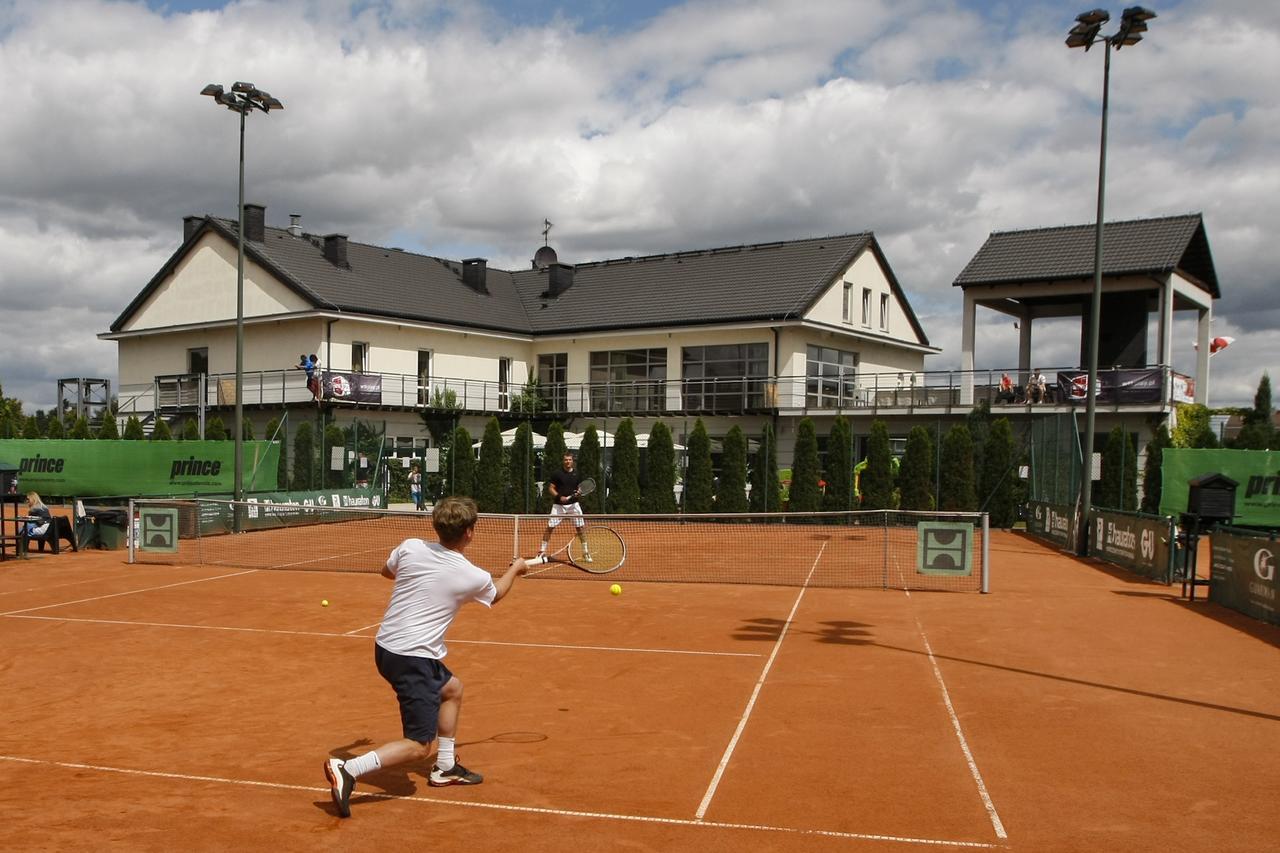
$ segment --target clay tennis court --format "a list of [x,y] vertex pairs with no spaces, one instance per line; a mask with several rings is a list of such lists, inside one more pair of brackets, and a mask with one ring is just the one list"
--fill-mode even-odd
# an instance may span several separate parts
[[[628,581],[616,599],[600,584],[531,577],[494,609],[465,608],[451,631],[449,663],[466,684],[458,755],[487,779],[475,788],[429,789],[423,767],[396,768],[360,779],[348,821],[336,818],[320,766],[327,754],[349,756],[400,735],[393,695],[373,669],[371,641],[391,584],[377,575],[173,565],[125,565],[123,551],[70,554],[0,564],[0,796],[7,849],[238,850],[392,849],[445,844],[476,850],[694,850],[865,851],[931,849],[1194,851],[1269,849],[1280,829],[1274,756],[1280,744],[1280,631],[1206,603],[1181,604],[1174,589],[1068,556],[1016,534],[994,533],[991,594]],[[809,557],[814,573],[841,543],[812,538]],[[672,555],[696,565],[697,552]]]

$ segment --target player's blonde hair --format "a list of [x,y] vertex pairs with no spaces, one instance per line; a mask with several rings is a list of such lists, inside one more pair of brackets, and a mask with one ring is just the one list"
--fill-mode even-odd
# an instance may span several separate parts
[[468,497],[449,496],[437,503],[432,514],[433,527],[442,544],[449,546],[455,545],[463,539],[467,531],[475,526],[478,516],[478,510],[475,501]]

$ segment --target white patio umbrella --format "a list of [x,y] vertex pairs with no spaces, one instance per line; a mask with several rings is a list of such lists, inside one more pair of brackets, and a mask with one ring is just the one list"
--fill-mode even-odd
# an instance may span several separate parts
[[[513,446],[518,428],[512,428],[502,432],[503,446],[508,447]],[[539,450],[545,447],[546,441],[546,437],[535,432],[532,432],[532,442],[534,449]],[[478,449],[483,445],[483,439],[473,442],[473,448]]]

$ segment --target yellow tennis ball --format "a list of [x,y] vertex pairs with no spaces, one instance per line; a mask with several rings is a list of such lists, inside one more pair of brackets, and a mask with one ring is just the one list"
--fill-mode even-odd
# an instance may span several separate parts
[[618,584],[613,584],[610,588],[610,593],[615,596],[618,596],[622,594],[622,587]]
[[327,599],[323,599],[321,603],[322,607],[328,607],[329,603]]

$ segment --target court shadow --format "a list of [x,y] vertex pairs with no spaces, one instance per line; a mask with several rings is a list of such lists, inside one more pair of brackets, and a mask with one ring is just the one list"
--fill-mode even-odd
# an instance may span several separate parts
[[[870,643],[871,632],[867,629],[871,627],[865,623],[841,620],[820,622],[818,630],[795,628],[789,629],[791,634],[815,636],[820,643],[847,645],[864,645]],[[757,618],[745,620],[735,631],[731,638],[742,641],[777,641],[789,623],[785,620],[773,618]]]
[[1131,597],[1143,597],[1163,600],[1180,608],[1217,622],[1280,649],[1280,626],[1274,625],[1257,620],[1207,599],[1207,592],[1197,592],[1197,599],[1193,602],[1181,597],[1179,583],[1168,587],[1162,585],[1147,591],[1113,590],[1113,594]]
[[[1256,718],[1280,722],[1280,715],[1142,690],[1054,674],[971,659],[935,653],[933,658],[1050,680],[1058,682],[1095,688],[1133,696],[1153,699]],[[930,655],[925,651],[872,642],[868,644],[882,648],[925,657]]]

